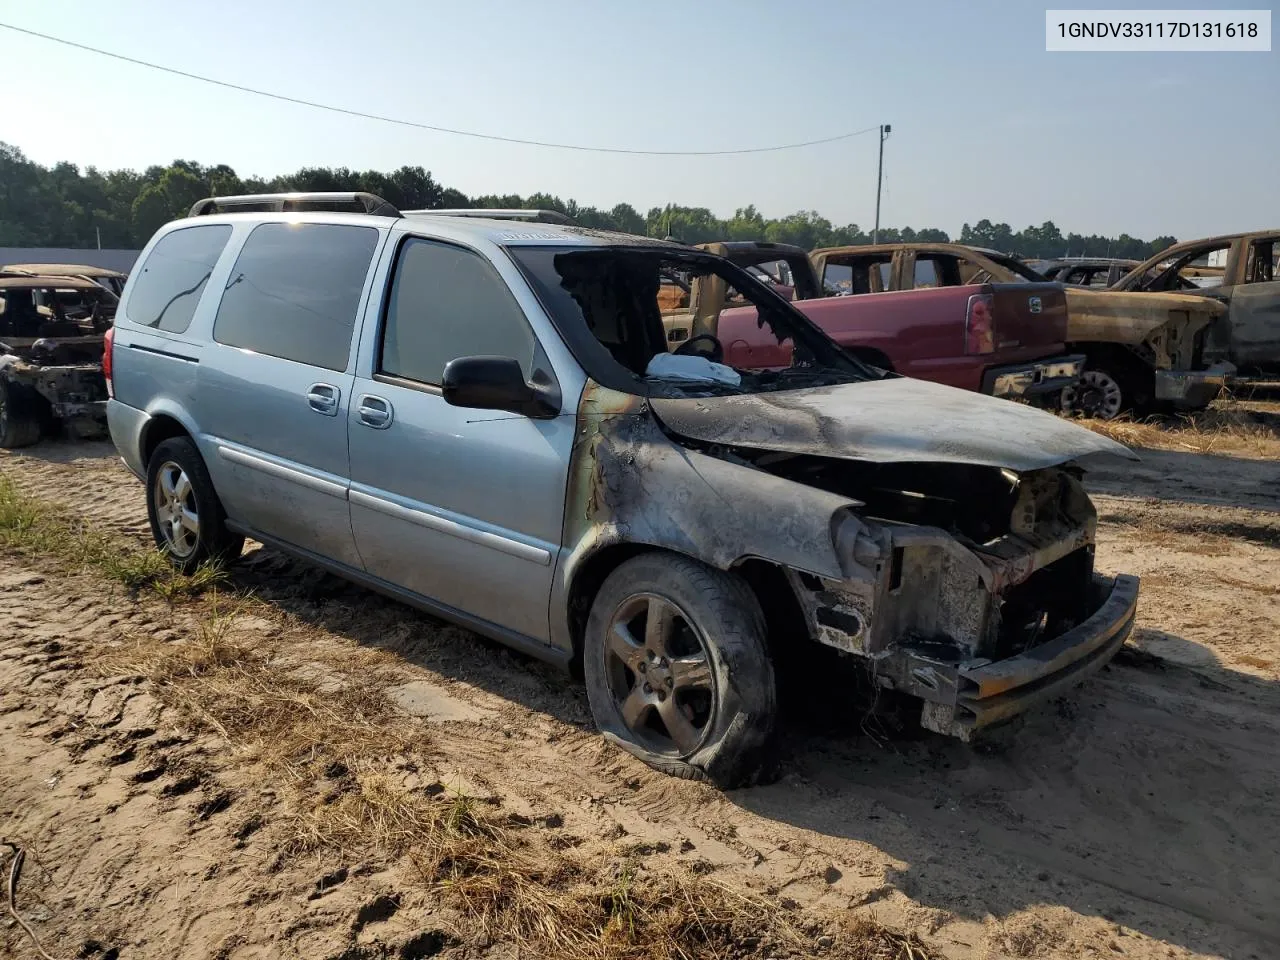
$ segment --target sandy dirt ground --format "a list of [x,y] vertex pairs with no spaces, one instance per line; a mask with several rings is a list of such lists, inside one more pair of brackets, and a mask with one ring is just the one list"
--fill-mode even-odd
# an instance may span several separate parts
[[[861,914],[922,937],[932,957],[1280,958],[1280,471],[1273,462],[1152,450],[1141,464],[1108,468],[1091,479],[1100,515],[1099,567],[1143,577],[1139,625],[1128,648],[1085,686],[973,747],[930,735],[890,734],[852,708],[820,726],[796,721],[785,728],[783,775],[770,785],[725,793],[661,776],[603,743],[593,730],[583,688],[549,668],[264,549],[251,552],[232,572],[232,585],[262,600],[226,626],[236,641],[267,653],[272,667],[334,694],[374,687],[393,702],[417,752],[367,759],[403,786],[465,792],[590,863],[625,856],[649,869],[687,869],[809,916]],[[402,856],[295,844],[298,805],[324,804],[340,789],[345,769],[287,785],[264,778],[254,753],[182,711],[150,679],[105,668],[137,639],[196,643],[197,614],[23,559],[0,556],[0,834],[30,849],[18,906],[55,957],[363,958],[521,955],[519,943],[476,938]],[[61,503],[131,543],[147,541],[143,491],[103,443],[61,443],[0,457],[0,470],[25,492]],[[0,956],[37,956],[17,926],[0,918]]]

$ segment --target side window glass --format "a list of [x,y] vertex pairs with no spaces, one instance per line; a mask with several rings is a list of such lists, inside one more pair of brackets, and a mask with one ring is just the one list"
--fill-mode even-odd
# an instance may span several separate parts
[[347,368],[358,305],[379,234],[373,227],[309,223],[264,223],[252,230],[230,274],[215,321],[213,338],[219,343],[336,371]]
[[135,275],[127,309],[127,319],[136,324],[175,333],[186,332],[213,269],[233,232],[229,224],[210,224],[184,228],[171,232],[159,240]]
[[504,280],[486,259],[469,250],[437,241],[409,239],[399,253],[384,327],[379,372],[432,385],[440,385],[444,367],[452,360],[467,356],[489,355],[516,358],[527,377],[531,375],[536,342],[532,329]]

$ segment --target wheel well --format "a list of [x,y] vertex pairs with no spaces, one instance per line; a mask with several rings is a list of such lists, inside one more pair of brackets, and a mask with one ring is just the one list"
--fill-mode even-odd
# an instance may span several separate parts
[[1099,342],[1069,344],[1067,349],[1085,353],[1086,357],[1086,366],[1104,367],[1114,370],[1136,374],[1151,369],[1152,364],[1133,349],[1121,344]]
[[740,563],[731,570],[746,580],[755,595],[765,617],[769,649],[777,664],[779,656],[786,657],[786,651],[796,645],[788,641],[795,637],[808,638],[808,627],[804,614],[790,582],[782,569],[774,563],[758,558],[751,558]]
[[884,353],[874,348],[866,347],[851,347],[846,350],[861,361],[890,372],[894,371],[892,363]]
[[176,437],[185,437],[190,438],[190,434],[180,422],[168,415],[159,415],[150,419],[144,431],[141,444],[141,451],[144,468],[150,461],[151,457],[155,450],[163,441]]
[[573,650],[571,670],[580,679],[583,644],[586,624],[594,598],[607,577],[620,565],[633,557],[657,548],[639,544],[615,544],[601,549],[586,558],[576,573],[570,586],[568,600],[568,612]]
[[[783,642],[791,637],[808,639],[808,628],[801,607],[785,574],[780,567],[766,560],[752,558],[739,563],[730,570],[745,580],[759,602],[766,621],[767,640],[775,665],[790,658],[788,652],[805,644]],[[582,652],[586,624],[594,598],[609,575],[620,565],[633,557],[649,552],[678,552],[641,544],[617,544],[602,549],[588,558],[575,576],[569,592],[569,618],[574,650],[572,670],[580,673]]]

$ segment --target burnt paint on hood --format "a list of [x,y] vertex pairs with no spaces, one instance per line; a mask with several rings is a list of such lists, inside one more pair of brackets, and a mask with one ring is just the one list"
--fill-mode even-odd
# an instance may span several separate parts
[[875,462],[947,462],[1028,471],[1105,454],[1138,460],[1129,448],[1060,418],[1019,403],[909,378],[892,379],[791,391],[698,398],[650,398],[651,409],[668,429],[689,439],[728,446]]

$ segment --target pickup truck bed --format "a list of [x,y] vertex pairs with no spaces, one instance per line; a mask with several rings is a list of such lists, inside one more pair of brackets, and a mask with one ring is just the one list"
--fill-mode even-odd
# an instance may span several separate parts
[[[1058,392],[1078,379],[1084,358],[1063,353],[1067,318],[1065,297],[1060,285],[1019,283],[970,285],[795,301],[795,306],[844,347],[870,362],[904,375],[998,396],[1027,399]],[[730,365],[752,369],[788,366],[791,344],[779,344],[757,324],[754,307],[724,309],[716,330]],[[971,298],[985,301],[991,336],[985,339],[974,327]]]

